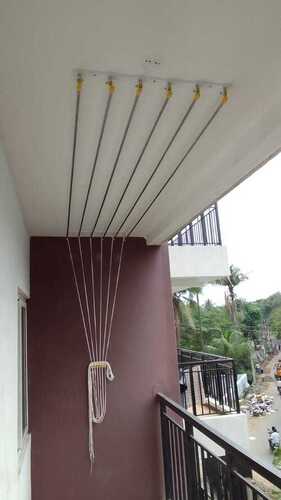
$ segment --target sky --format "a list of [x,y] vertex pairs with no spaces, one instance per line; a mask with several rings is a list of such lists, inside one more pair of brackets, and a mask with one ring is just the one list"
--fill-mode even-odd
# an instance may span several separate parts
[[[271,294],[281,290],[281,166],[281,154],[269,162],[222,199],[218,204],[223,244],[227,247],[229,264],[232,264],[240,268],[242,272],[247,274],[249,279],[237,287],[237,294],[241,297],[251,301],[261,298],[265,298]],[[209,285],[204,288],[203,300],[209,298],[215,303],[219,305],[224,303],[224,287]]]

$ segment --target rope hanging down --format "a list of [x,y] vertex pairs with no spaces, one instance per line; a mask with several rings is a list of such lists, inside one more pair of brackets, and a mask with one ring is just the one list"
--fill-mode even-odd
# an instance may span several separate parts
[[[94,251],[92,238],[78,238],[78,246],[74,252],[69,236],[67,240],[70,258],[83,326],[85,338],[90,360],[88,367],[89,442],[89,453],[91,465],[95,459],[93,436],[93,424],[102,423],[106,415],[107,401],[107,393],[106,389],[107,381],[111,381],[115,378],[108,360],[108,356],[118,289],[125,242],[125,238],[122,239],[116,263],[113,258],[115,238],[111,238],[109,252],[104,252],[104,239],[100,237],[100,252]],[[106,266],[105,259],[106,253],[109,253],[108,266]],[[94,255],[98,256],[99,260],[95,266]],[[86,276],[86,269],[90,269],[90,276]],[[108,273],[103,272],[108,267]],[[100,266],[99,273],[96,268]],[[105,307],[102,306],[105,301]],[[111,292],[113,289],[113,297]]]

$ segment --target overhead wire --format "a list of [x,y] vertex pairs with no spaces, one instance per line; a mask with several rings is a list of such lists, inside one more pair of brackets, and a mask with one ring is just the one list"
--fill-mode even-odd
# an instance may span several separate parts
[[161,188],[137,221],[129,231],[125,237],[129,237],[143,219],[153,205],[159,197],[169,183],[178,171],[186,159],[195,147],[196,145],[209,127],[222,108],[228,100],[227,90],[228,89],[224,88],[223,93],[221,100],[219,104],[200,132],[190,146],[180,161],[174,169],[170,175]]

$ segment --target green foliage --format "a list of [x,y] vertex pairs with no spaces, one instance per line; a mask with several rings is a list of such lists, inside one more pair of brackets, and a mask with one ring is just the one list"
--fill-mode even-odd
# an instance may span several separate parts
[[281,448],[280,448],[273,450],[273,460],[272,462],[274,466],[280,469],[281,469]]
[[230,276],[217,282],[227,287],[229,297],[224,307],[216,306],[208,299],[204,305],[200,305],[200,297],[202,290],[198,288],[192,288],[176,294],[174,298],[174,306],[177,310],[179,328],[178,335],[180,345],[188,349],[207,352],[230,357],[235,360],[237,371],[247,373],[250,380],[252,376],[252,364],[251,360],[253,345],[252,340],[261,342],[260,336],[261,332],[268,331],[268,324],[273,335],[281,339],[281,292],[276,293],[267,298],[253,302],[248,302],[236,296],[235,289],[240,283],[248,278],[240,269],[234,266],[230,266]]
[[261,312],[260,307],[256,304],[249,303],[245,303],[243,307],[243,318],[241,322],[241,328],[245,336],[251,339],[258,339],[260,335],[261,323]]
[[199,310],[196,303],[191,302],[184,305],[192,316],[193,320],[193,324],[182,316],[181,331],[181,346],[192,350],[208,352],[211,354],[216,354],[234,358],[238,372],[247,372],[250,377],[251,369],[250,348],[247,340],[231,321],[224,307],[220,307],[214,306],[208,302],[204,306],[200,306],[200,321],[199,318]]
[[272,490],[271,495],[272,495],[272,499],[275,500],[281,500],[281,491],[279,490]]
[[281,293],[279,292],[278,292],[274,294],[265,299],[261,299],[255,302],[255,304],[259,307],[261,312],[262,318],[266,320],[269,319],[273,311],[277,308],[281,307]]
[[230,272],[228,277],[218,280],[217,279],[217,284],[219,284],[228,288],[230,296],[232,301],[235,299],[235,287],[236,287],[242,282],[248,279],[247,275],[241,272],[241,270],[233,265],[230,265]]
[[281,306],[280,306],[272,310],[270,315],[270,319],[269,321],[270,327],[275,337],[279,338],[280,340],[281,336]]

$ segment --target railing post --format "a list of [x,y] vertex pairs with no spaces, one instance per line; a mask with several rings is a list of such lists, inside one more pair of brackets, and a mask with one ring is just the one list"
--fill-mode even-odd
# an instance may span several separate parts
[[193,226],[191,222],[189,229],[190,233],[190,244],[193,245],[194,245],[194,237]]
[[195,452],[195,447],[196,445],[192,438],[193,434],[193,427],[191,423],[185,417],[184,447],[185,461],[187,484],[188,500],[200,500],[200,497],[198,495],[198,487],[197,468]]
[[240,408],[239,397],[237,383],[237,375],[236,370],[235,363],[232,359],[232,368],[234,384],[234,390],[236,405],[236,409],[237,413],[240,413]]
[[192,365],[189,369],[190,388],[191,392],[191,396],[193,413],[195,415],[197,415],[196,402],[195,391],[193,375],[193,369]]
[[166,500],[172,500],[172,480],[173,482],[172,475],[171,461],[170,448],[170,443],[168,426],[168,422],[165,416],[165,410],[166,408],[164,403],[160,400],[160,412],[161,426],[162,448],[163,455],[164,473],[164,478],[165,488]]
[[216,222],[218,237],[218,243],[221,247],[222,243],[221,232],[220,226],[220,222],[219,218],[218,209],[217,203],[215,203],[215,208]]
[[235,491],[235,485],[233,480],[233,476],[232,469],[234,465],[234,459],[233,454],[228,451],[227,450],[226,457],[226,465],[227,471],[226,469],[225,487],[229,493],[229,500],[236,500],[237,498],[237,491]]
[[206,247],[207,243],[207,236],[206,225],[205,216],[203,212],[200,216],[201,223],[202,229],[203,243]]
[[178,240],[178,246],[182,246],[183,244],[182,234],[180,231],[177,236]]

